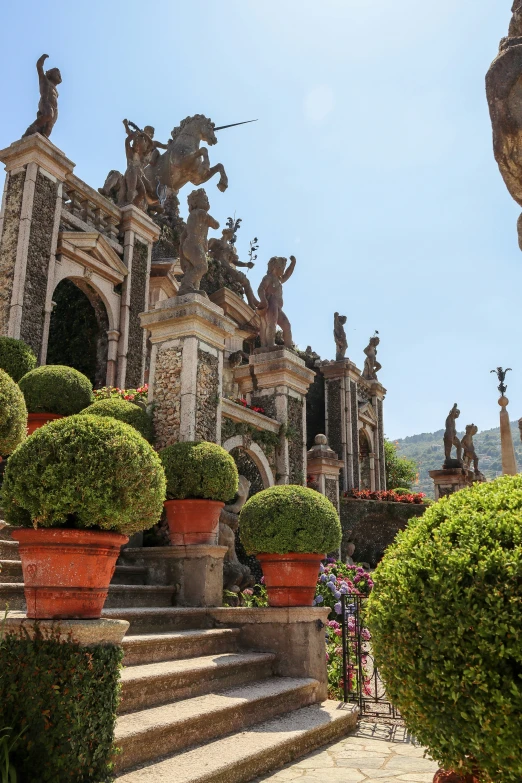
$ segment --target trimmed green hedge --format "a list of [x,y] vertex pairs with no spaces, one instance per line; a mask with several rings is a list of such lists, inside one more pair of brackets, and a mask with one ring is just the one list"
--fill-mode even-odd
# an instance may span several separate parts
[[260,492],[249,499],[240,513],[240,539],[248,554],[268,553],[273,554],[285,554],[290,552],[326,554],[338,549],[341,539],[341,527],[338,514],[332,503],[323,495],[312,489],[296,485],[272,486]]
[[24,395],[27,407],[29,413],[50,413],[68,416],[78,413],[93,402],[92,384],[85,375],[70,367],[58,365],[47,365],[35,369],[29,372],[20,379],[19,385]]
[[0,690],[1,724],[12,728],[11,737],[23,732],[10,755],[10,760],[16,770],[20,783],[103,783],[112,779],[112,753],[116,712],[119,699],[119,678],[123,651],[117,646],[80,647],[77,643],[44,638],[28,639],[9,634],[0,640]]
[[23,395],[18,386],[8,374],[0,369],[0,456],[8,455],[26,438],[27,416],[27,411]]
[[226,502],[234,498],[238,489],[238,473],[236,465],[230,454],[218,444],[204,442],[183,442],[174,444],[161,450],[159,454],[164,467],[167,481],[167,499],[173,499],[202,498],[211,500]]
[[5,469],[2,496],[5,519],[13,525],[51,527],[93,528],[116,531],[128,535],[150,528],[160,520],[165,493],[165,476],[159,457],[150,445],[130,426],[109,417],[76,415],[54,421],[40,428],[12,454]]
[[19,381],[21,377],[36,367],[37,360],[32,350],[26,343],[21,340],[4,336],[0,336],[0,368],[13,378],[15,382]]
[[96,401],[87,408],[82,411],[82,415],[88,415],[109,416],[128,424],[133,427],[149,442],[153,442],[153,432],[152,419],[142,407],[128,401],[116,398],[109,398]]
[[471,772],[475,766],[493,783],[519,783],[522,778],[522,590],[522,476],[518,475],[467,488],[431,506],[421,518],[411,523],[387,551],[374,576],[375,586],[369,601],[369,624],[375,654],[390,696],[414,736],[444,768]]

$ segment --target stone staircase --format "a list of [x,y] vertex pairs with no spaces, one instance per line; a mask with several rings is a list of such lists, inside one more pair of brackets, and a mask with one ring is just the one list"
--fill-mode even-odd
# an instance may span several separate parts
[[[350,706],[328,701],[318,704],[320,683],[313,678],[276,676],[277,655],[269,651],[254,651],[242,647],[240,629],[226,626],[219,618],[222,611],[172,607],[174,590],[143,584],[147,577],[142,568],[118,565],[103,615],[110,618],[127,620],[131,625],[123,641],[124,655],[121,701],[116,727],[116,744],[121,750],[116,759],[117,783],[245,783],[348,733],[355,728],[358,713]],[[10,609],[24,609],[22,574],[16,543],[10,539],[9,528],[0,529],[0,606],[8,600]]]

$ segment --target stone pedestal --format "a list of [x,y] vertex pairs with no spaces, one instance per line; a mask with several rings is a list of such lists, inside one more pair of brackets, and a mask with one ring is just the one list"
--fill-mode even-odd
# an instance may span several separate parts
[[325,435],[317,435],[315,439],[315,445],[308,451],[307,458],[307,475],[311,476],[318,490],[330,500],[339,512],[339,474],[343,465],[342,461],[338,460],[336,453],[328,446],[327,440]]
[[227,551],[226,547],[207,545],[192,545],[190,546],[177,546],[130,548],[122,551],[122,560],[125,564],[145,566],[148,572],[148,584],[176,586],[176,605],[187,607],[210,607],[221,606],[223,597],[223,561]]
[[383,401],[387,390],[377,381],[368,381],[362,378],[360,370],[348,358],[321,366],[321,370],[325,378],[326,424],[326,434],[330,447],[337,454],[343,465],[340,477],[340,489],[344,491],[352,489],[367,488],[373,490],[382,490],[386,489],[384,446]]
[[451,494],[472,485],[474,480],[474,475],[473,471],[467,470],[462,467],[456,467],[452,468],[444,468],[440,470],[434,470],[429,472],[430,477],[433,479],[435,487],[435,501],[443,497]]
[[234,372],[234,378],[239,387],[241,396],[245,397],[250,405],[262,407],[268,416],[284,425],[276,458],[276,484],[297,484],[304,485],[306,481],[306,395],[315,375],[296,354],[284,347],[273,351],[257,353],[251,356],[248,365],[238,367]]
[[234,332],[235,324],[223,314],[223,310],[202,295],[189,294],[160,302],[155,309],[141,315],[141,326],[149,332],[152,345],[149,374],[149,401],[154,403],[154,418],[157,448],[162,448],[179,441],[204,440],[221,443],[221,408],[224,348],[226,336]]
[[54,639],[58,638],[62,641],[72,641],[77,643],[81,646],[97,646],[120,645],[129,627],[129,623],[125,620],[119,620],[102,618],[97,620],[38,620],[28,619],[24,612],[9,612],[5,619],[5,633],[19,634],[25,638],[34,638],[37,633],[46,638]]

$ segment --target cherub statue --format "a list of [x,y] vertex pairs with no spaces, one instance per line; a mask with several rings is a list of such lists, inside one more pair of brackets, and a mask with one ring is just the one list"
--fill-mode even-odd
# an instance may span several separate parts
[[462,462],[462,446],[461,442],[457,436],[456,427],[456,420],[460,415],[460,411],[455,403],[446,420],[444,436],[444,441],[445,459],[448,463],[451,459],[451,452],[454,445],[457,451],[457,461]]
[[202,188],[192,192],[188,197],[189,213],[186,226],[180,238],[180,263],[184,274],[181,280],[178,296],[190,293],[199,292],[201,279],[208,270],[207,254],[208,248],[208,242],[207,238],[209,228],[218,229],[220,224],[208,213],[210,206],[206,192]]
[[471,465],[473,462],[474,472],[479,473],[478,468],[479,460],[474,447],[473,438],[478,432],[478,427],[473,424],[469,425],[466,425],[466,431],[464,436],[461,441],[461,445],[463,452],[463,467],[469,470]]
[[276,346],[275,338],[277,325],[282,329],[284,346],[289,348],[293,347],[293,342],[290,322],[282,310],[283,304],[283,284],[292,276],[296,263],[295,256],[290,256],[290,263],[285,272],[287,260],[285,257],[273,257],[269,260],[267,273],[263,278],[258,289],[258,294],[260,301],[258,308],[261,322],[260,339],[262,348],[272,348]]
[[344,326],[347,320],[347,317],[336,312],[334,314],[334,337],[336,345],[336,361],[340,361],[344,359],[348,345]]
[[38,133],[49,138],[58,117],[58,92],[56,88],[62,81],[60,70],[56,67],[44,72],[43,64],[48,57],[48,54],[43,54],[38,60],[36,65],[39,79],[40,97],[36,119],[27,129],[23,136],[26,137]]
[[380,343],[380,339],[377,332],[373,337],[371,337],[368,345],[364,350],[366,357],[363,372],[363,378],[367,380],[377,380],[377,372],[381,371],[382,365],[377,360],[377,347]]
[[220,515],[219,528],[219,537],[218,542],[220,546],[226,546],[228,550],[225,555],[223,567],[223,583],[224,589],[238,592],[252,586],[255,581],[248,566],[241,564],[238,559],[235,548],[235,534],[239,525],[239,513],[248,499],[251,483],[245,476],[239,476],[239,483],[237,495],[234,503],[224,507]]
[[233,243],[234,231],[234,226],[230,225],[223,229],[221,239],[215,238],[211,238],[208,243],[209,255],[216,261],[225,267],[230,276],[243,287],[248,303],[253,309],[257,309],[260,304],[253,293],[250,282],[245,274],[237,270],[236,267],[241,267],[252,269],[254,265],[253,261],[247,262],[243,262],[239,260],[238,255]]

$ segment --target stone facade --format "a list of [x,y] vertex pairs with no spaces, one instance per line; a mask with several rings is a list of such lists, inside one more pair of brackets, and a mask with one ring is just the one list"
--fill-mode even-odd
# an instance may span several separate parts
[[25,170],[8,176],[4,195],[3,216],[3,227],[0,237],[1,242],[0,251],[0,334],[7,335],[9,328],[10,310],[20,225],[20,218],[25,178]]
[[154,412],[154,426],[156,438],[156,445],[159,450],[179,440],[181,397],[181,382],[182,350],[181,346],[164,347],[158,351],[156,359],[155,376],[156,390]]
[[359,445],[358,427],[355,425],[358,421],[357,387],[355,382],[351,380],[350,385],[351,413],[352,429],[352,454],[353,476],[353,488],[358,489],[360,485]]
[[290,465],[289,484],[304,484],[306,477],[306,473],[304,461],[305,455],[302,444],[307,442],[304,432],[304,421],[303,417],[304,409],[304,401],[291,396],[288,399],[288,420],[287,427],[288,449],[289,467]]
[[139,320],[139,314],[147,309],[148,252],[150,248],[143,242],[136,239],[132,257],[130,303],[129,314],[127,360],[125,383],[126,388],[135,388],[142,384],[144,367],[143,332]]
[[328,396],[327,400],[328,416],[328,442],[333,451],[341,458],[343,453],[342,432],[342,415],[341,396],[342,392],[340,379],[333,379],[328,382],[327,391]]
[[196,431],[196,439],[215,442],[217,435],[217,407],[220,396],[219,379],[219,366],[218,357],[200,349],[198,351],[197,388]]
[[386,488],[386,482],[385,456],[384,445],[384,431],[383,408],[383,403],[382,399],[377,399],[377,405],[378,427],[380,435],[378,443],[379,457],[379,464],[380,482],[381,488]]
[[325,478],[325,496],[331,501],[333,505],[337,508],[339,503],[339,494],[338,481],[330,478]]

